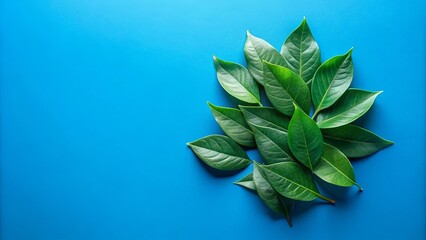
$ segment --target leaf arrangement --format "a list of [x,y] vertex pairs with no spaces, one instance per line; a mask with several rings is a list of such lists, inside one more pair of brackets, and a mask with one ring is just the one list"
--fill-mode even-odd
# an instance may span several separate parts
[[[265,41],[248,32],[244,48],[247,67],[213,57],[218,80],[225,91],[247,105],[240,105],[236,108],[221,107],[208,103],[215,119],[226,135],[211,135],[187,144],[205,164],[215,169],[225,171],[234,171],[242,169],[253,163],[253,172],[234,183],[256,192],[259,197],[272,211],[285,217],[291,227],[291,211],[296,201],[311,201],[318,198],[334,204],[334,201],[320,193],[313,178],[314,174],[320,179],[330,184],[344,187],[357,186],[361,192],[361,187],[356,181],[354,171],[349,159],[368,156],[388,146],[394,144],[361,127],[351,124],[369,110],[377,96],[381,93],[349,88],[353,78],[352,48],[344,55],[339,55],[321,63],[319,46],[313,37],[305,18],[285,41],[280,52]],[[249,149],[257,147],[263,159],[262,163],[250,160],[244,148]],[[259,96],[262,88],[273,107],[263,106]]]

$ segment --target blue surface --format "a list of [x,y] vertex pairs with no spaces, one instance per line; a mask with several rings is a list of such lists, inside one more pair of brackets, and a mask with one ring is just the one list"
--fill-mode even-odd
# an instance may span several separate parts
[[[425,149],[426,10],[425,1],[373,1],[367,0],[345,1],[256,1],[153,1],[119,0],[93,1],[74,0],[52,1],[0,0],[1,40],[0,44],[1,196],[1,239],[327,239],[426,239],[425,223]],[[360,195],[355,188],[345,189],[320,186],[322,191],[338,200],[335,206],[320,204],[300,204],[295,211],[293,229],[288,228],[284,220],[274,217],[253,194],[231,183],[252,169],[247,169],[235,176],[219,177],[209,172],[194,156],[184,143],[212,133],[221,133],[206,104],[207,100],[219,105],[232,106],[236,103],[222,91],[216,80],[211,55],[215,54],[226,60],[244,62],[242,49],[247,29],[279,48],[283,40],[300,22],[305,15],[321,48],[323,60],[346,51],[354,45],[355,87],[384,91],[371,111],[360,121],[364,126],[393,141],[395,145],[375,155],[353,162],[358,181],[366,189]]]

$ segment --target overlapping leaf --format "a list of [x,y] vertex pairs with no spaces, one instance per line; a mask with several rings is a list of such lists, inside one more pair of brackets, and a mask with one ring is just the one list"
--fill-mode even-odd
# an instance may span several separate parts
[[208,103],[217,122],[224,132],[228,136],[238,143],[243,146],[250,147],[255,147],[255,142],[253,134],[246,122],[242,113],[240,110],[232,108],[222,107],[216,106],[208,102]]
[[286,66],[295,73],[297,74],[306,82],[310,81],[314,75],[321,63],[320,60],[320,51],[319,47],[317,43],[313,37],[307,22],[305,18],[295,31],[294,30],[286,40],[283,45],[281,49],[281,53],[286,61]]
[[211,167],[220,170],[229,171],[238,170],[247,167],[251,162],[245,151],[235,142],[231,139],[225,136],[217,135],[211,135],[187,144],[199,158],[205,163]]
[[283,57],[277,50],[264,40],[254,36],[247,30],[247,36],[244,48],[244,52],[247,63],[248,69],[254,78],[262,85],[264,85],[264,72],[263,61],[264,61],[283,66],[287,66]]

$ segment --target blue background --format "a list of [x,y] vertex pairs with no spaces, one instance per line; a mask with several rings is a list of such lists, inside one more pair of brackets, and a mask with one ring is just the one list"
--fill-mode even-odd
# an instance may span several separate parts
[[[0,16],[1,32],[0,52],[1,188],[1,239],[290,239],[425,239],[425,169],[426,10],[425,1],[358,0],[354,1],[252,1],[147,1],[123,0],[85,1],[81,0],[43,1],[1,0]],[[243,46],[247,29],[279,48],[286,37],[302,20],[307,17],[312,31],[321,48],[323,61],[354,47],[355,78],[353,86],[373,90],[384,90],[369,113],[361,119],[360,124],[395,142],[394,146],[370,157],[353,162],[358,182],[366,189],[360,195],[355,188],[341,189],[320,184],[321,192],[338,200],[334,207],[317,201],[298,205],[293,216],[294,228],[290,229],[284,220],[272,215],[255,195],[231,183],[251,171],[251,167],[233,176],[221,177],[209,171],[194,156],[184,143],[212,133],[221,133],[206,104],[207,100],[219,105],[236,106],[236,101],[226,95],[217,82],[212,62],[212,53],[226,60],[244,63]],[[259,157],[256,152],[249,152],[254,159]]]

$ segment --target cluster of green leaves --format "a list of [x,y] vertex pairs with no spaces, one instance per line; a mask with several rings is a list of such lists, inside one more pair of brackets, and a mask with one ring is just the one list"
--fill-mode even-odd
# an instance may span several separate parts
[[[243,169],[252,163],[244,149],[257,147],[263,159],[263,163],[254,161],[253,172],[235,183],[256,192],[263,202],[273,211],[285,217],[291,227],[290,213],[295,201],[311,201],[317,198],[333,203],[335,202],[318,191],[313,175],[328,183],[344,187],[356,186],[363,191],[356,181],[354,171],[349,158],[357,158],[370,155],[392,144],[392,143],[365,129],[351,123],[366,113],[381,92],[374,92],[349,88],[353,78],[352,50],[321,63],[319,46],[315,40],[305,19],[285,40],[280,53],[265,41],[248,33],[244,49],[247,67],[213,57],[218,80],[226,92],[247,105],[240,105],[236,108],[221,107],[208,103],[215,119],[226,135],[211,135],[187,144],[204,163],[215,169],[226,171],[233,171]],[[262,106],[260,92],[263,88],[273,107]],[[313,115],[309,116],[312,108]]]

